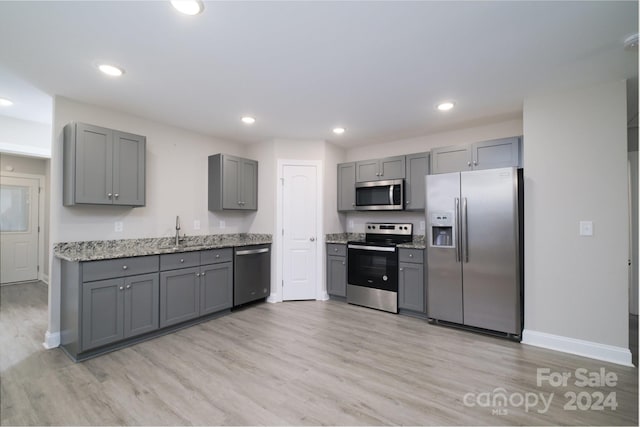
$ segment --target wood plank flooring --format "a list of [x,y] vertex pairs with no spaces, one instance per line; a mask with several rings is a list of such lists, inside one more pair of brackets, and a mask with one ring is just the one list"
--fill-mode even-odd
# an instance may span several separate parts
[[[2,425],[521,425],[638,425],[638,368],[629,368],[510,342],[505,340],[428,324],[424,321],[330,301],[262,304],[75,365],[60,349],[44,350],[41,344],[46,329],[47,291],[43,284],[24,284],[1,288],[0,315],[0,405]],[[616,373],[618,383],[613,387],[577,387],[573,374],[566,386],[536,385],[537,368],[548,368],[552,372],[574,372],[578,368]],[[615,393],[616,410],[566,410],[567,392],[583,393],[582,404],[596,392]],[[541,394],[547,399],[553,393],[550,407],[545,412],[541,402],[527,410],[520,401]],[[482,406],[484,397],[492,398],[502,392],[508,399],[506,406]]]

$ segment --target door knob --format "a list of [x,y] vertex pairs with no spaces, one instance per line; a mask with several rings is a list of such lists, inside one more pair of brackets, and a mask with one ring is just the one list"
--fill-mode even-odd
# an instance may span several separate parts
[[311,237],[310,240],[312,242],[316,241],[315,240],[315,237]]

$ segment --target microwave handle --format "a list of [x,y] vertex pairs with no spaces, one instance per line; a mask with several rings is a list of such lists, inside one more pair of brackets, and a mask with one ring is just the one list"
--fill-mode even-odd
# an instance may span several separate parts
[[390,185],[389,188],[389,204],[391,207],[394,203],[393,195],[394,185]]

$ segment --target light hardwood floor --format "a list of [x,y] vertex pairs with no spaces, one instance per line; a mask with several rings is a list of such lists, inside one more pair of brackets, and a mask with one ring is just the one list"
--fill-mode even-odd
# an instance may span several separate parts
[[[1,288],[0,317],[0,405],[2,425],[445,425],[545,425],[638,425],[638,370],[523,345],[500,339],[428,324],[422,320],[380,312],[336,302],[294,302],[259,305],[75,365],[60,349],[44,350],[41,345],[46,327],[47,287],[36,283]],[[573,375],[565,388],[536,383],[537,368],[547,368],[552,372],[574,372],[578,368],[616,373],[617,383],[615,387],[585,388],[575,386]],[[565,410],[566,392],[615,394],[618,407],[614,410]],[[501,392],[511,399],[507,406],[485,407],[464,405]],[[545,413],[541,402],[527,411],[519,401],[542,393],[546,400],[553,393],[550,408]],[[502,414],[491,413],[502,408]]]

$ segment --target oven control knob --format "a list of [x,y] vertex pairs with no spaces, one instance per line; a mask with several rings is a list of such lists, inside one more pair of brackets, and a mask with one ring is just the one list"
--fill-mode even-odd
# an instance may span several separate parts
[[383,281],[387,281],[388,279],[389,278],[385,275],[383,275]]

